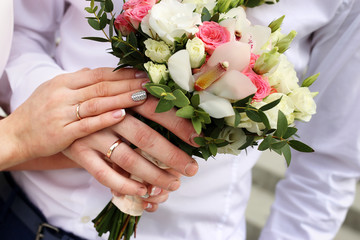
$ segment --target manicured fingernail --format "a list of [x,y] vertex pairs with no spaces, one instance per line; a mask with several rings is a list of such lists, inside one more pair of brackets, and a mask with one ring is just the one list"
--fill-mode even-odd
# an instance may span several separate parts
[[193,159],[193,161],[192,162],[187,164],[185,168],[185,174],[189,176],[192,176],[196,174],[198,170],[199,167],[197,162]]
[[140,187],[137,192],[137,195],[142,197],[148,195],[147,190],[147,188],[145,187]]
[[140,101],[145,100],[147,97],[147,95],[145,91],[141,91],[133,93],[131,97],[133,101],[137,102]]
[[116,111],[112,114],[114,118],[120,118],[126,115],[125,109],[121,109],[117,111]]
[[147,203],[146,207],[144,208],[147,209],[148,209],[152,208],[152,204],[151,203]]
[[173,191],[177,190],[180,186],[180,182],[179,180],[175,180],[175,181],[169,184],[167,190],[169,191]]
[[195,138],[200,136],[196,133],[193,133],[190,138],[190,142],[194,145],[198,147],[200,146],[194,141],[194,137]]
[[149,198],[149,194],[147,192],[146,194],[141,196],[141,197],[145,199]]
[[151,81],[145,80],[147,81],[142,82],[141,86],[145,91],[146,89],[145,85]]
[[137,71],[135,74],[135,78],[147,78],[148,77],[146,72],[142,71]]
[[152,187],[151,191],[150,196],[156,196],[160,194],[162,190],[161,189],[161,188],[155,186],[153,187]]

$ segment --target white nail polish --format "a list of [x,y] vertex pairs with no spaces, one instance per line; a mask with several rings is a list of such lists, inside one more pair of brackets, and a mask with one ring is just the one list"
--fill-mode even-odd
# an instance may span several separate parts
[[146,194],[141,197],[145,199],[149,198],[149,194],[147,192]]
[[151,191],[150,196],[155,196],[160,194],[161,190],[162,189],[155,186],[153,187],[152,187]]
[[125,116],[126,114],[126,113],[125,109],[121,109],[121,110],[116,111],[113,113],[113,117],[115,118],[119,118]]
[[152,208],[152,204],[150,203],[147,204],[145,209],[149,209]]

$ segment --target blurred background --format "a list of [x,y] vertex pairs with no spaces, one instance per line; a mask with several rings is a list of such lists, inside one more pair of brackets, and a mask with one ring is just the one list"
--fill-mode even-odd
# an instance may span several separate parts
[[[259,236],[261,228],[263,227],[270,212],[271,206],[274,200],[276,183],[283,178],[287,167],[284,159],[277,154],[269,151],[265,151],[253,169],[253,186],[246,214],[247,224],[247,240],[257,240]],[[349,211],[342,227],[334,240],[360,240],[360,183],[357,186],[357,194],[354,203]]]

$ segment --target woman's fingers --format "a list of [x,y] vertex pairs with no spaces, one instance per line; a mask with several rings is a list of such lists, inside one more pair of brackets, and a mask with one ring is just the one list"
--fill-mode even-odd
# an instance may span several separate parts
[[[69,109],[68,115],[78,118],[84,118],[101,114],[110,111],[117,109],[121,109],[133,107],[141,104],[145,101],[147,97],[147,93],[143,90],[136,90],[134,91],[126,92],[118,95],[109,97],[105,97],[93,98],[86,101],[78,104],[74,109]],[[76,114],[73,113],[75,109]]]
[[135,69],[125,68],[116,71],[112,68],[97,68],[90,70],[84,69],[73,74],[68,79],[66,83],[67,86],[72,89],[78,89],[82,88],[104,81],[115,81],[128,79],[143,78],[147,77],[146,73]]
[[74,91],[76,94],[76,100],[74,97],[74,103],[81,102],[94,98],[103,97],[113,96],[132,91],[137,90],[143,90],[143,84],[149,81],[146,79],[126,79],[128,80],[109,81],[105,81],[88,86]]

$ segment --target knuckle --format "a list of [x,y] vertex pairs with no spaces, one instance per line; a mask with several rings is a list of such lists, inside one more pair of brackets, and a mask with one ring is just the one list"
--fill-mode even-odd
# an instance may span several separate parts
[[109,92],[109,90],[106,83],[105,82],[101,82],[97,84],[96,85],[96,89],[95,87],[96,94],[97,96],[102,97],[107,96]]
[[173,149],[169,151],[168,151],[167,162],[168,160],[167,165],[170,166],[175,167],[178,163],[180,158],[181,159],[182,158],[182,154],[181,154],[180,150]]
[[104,75],[104,69],[102,68],[97,68],[92,70],[91,71],[91,77],[93,81],[94,79],[94,82],[99,82],[103,79]]
[[85,118],[85,119],[80,120],[79,129],[80,132],[86,133],[90,133],[91,128],[90,125],[89,119]]
[[155,138],[154,134],[151,130],[146,127],[142,127],[138,128],[134,136],[134,143],[137,147],[141,148],[145,148],[152,147]]
[[134,156],[131,151],[127,151],[122,149],[121,145],[124,145],[122,142],[118,148],[119,150],[123,150],[118,152],[121,152],[121,155],[119,155],[119,161],[118,163],[121,168],[125,169],[129,169],[133,166],[134,162]]
[[107,178],[108,174],[108,172],[106,170],[102,169],[97,169],[96,171],[95,169],[94,176],[99,182],[105,182]]
[[85,116],[92,116],[98,113],[99,107],[99,102],[94,99],[90,100],[89,100],[86,105],[85,110],[86,113],[84,113],[82,114],[83,118]]

